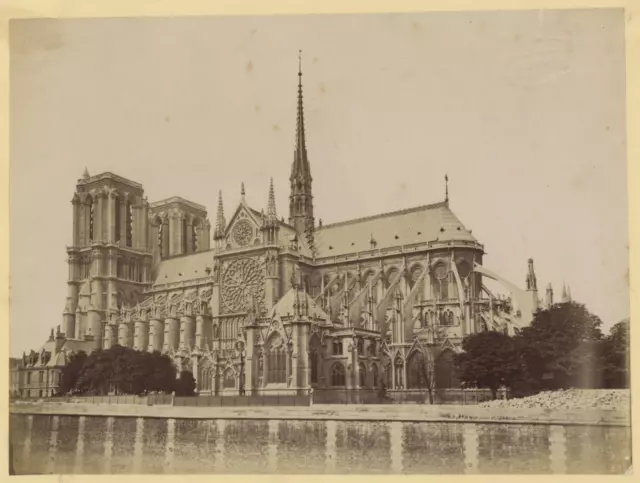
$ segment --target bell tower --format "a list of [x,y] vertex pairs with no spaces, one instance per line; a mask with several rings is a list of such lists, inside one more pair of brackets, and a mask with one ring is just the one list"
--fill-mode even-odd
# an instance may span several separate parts
[[101,348],[105,325],[110,313],[116,312],[121,306],[132,306],[136,304],[143,291],[151,282],[151,254],[149,248],[149,206],[141,185],[108,172],[91,177],[86,169],[78,183],[72,200],[73,210],[72,246],[67,247],[69,270],[67,298],[63,315],[63,331],[66,338],[93,341],[95,348]]
[[299,57],[298,88],[296,133],[295,149],[290,178],[290,189],[289,224],[293,226],[300,237],[304,236],[312,247],[313,244],[314,218],[313,210],[312,179],[309,161],[307,156],[304,121],[302,85],[301,57]]

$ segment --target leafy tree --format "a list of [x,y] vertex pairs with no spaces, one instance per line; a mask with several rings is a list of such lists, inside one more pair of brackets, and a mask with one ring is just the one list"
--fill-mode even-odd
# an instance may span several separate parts
[[629,318],[619,322],[612,327],[609,334],[602,341],[602,356],[604,385],[608,388],[629,388],[629,374],[628,370],[630,366],[629,351],[630,344],[629,333]]
[[464,338],[462,344],[463,352],[455,355],[454,363],[459,373],[460,379],[469,386],[483,387],[491,389],[493,398],[497,399],[497,391],[502,386],[510,386],[521,376],[523,369],[514,339],[501,332],[493,331],[486,331],[470,335]]
[[130,394],[141,395],[151,392],[172,392],[175,384],[175,367],[168,355],[162,355],[157,351],[151,354],[145,351],[138,351],[117,345],[109,349],[95,351],[88,357],[80,370],[75,387],[80,393],[101,395],[108,394],[112,391],[116,394]]
[[516,338],[518,350],[523,360],[526,370],[525,378],[532,387],[539,390],[575,387],[599,387],[601,383],[599,367],[602,333],[600,329],[602,322],[598,317],[592,314],[581,304],[570,302],[555,305],[548,309],[538,311],[530,326],[524,328]]
[[66,365],[62,368],[60,382],[58,390],[58,394],[63,394],[72,393],[76,388],[77,381],[85,363],[86,363],[88,356],[85,351],[79,351],[81,352],[71,354],[69,360]]
[[152,392],[169,393],[173,392],[176,380],[175,376],[176,370],[174,363],[167,355],[162,355],[159,351],[155,351],[146,356],[145,363],[149,375],[145,385],[147,392]]
[[193,375],[190,371],[182,370],[179,377],[175,382],[175,392],[176,396],[193,396],[195,393],[196,384],[195,379]]

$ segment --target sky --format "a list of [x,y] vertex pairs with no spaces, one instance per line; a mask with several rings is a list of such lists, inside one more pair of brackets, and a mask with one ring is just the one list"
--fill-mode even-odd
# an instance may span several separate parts
[[270,176],[274,181],[278,215],[287,217],[289,171],[293,157],[299,48],[302,52],[307,144],[312,171],[315,214],[324,224],[442,201],[448,173],[450,207],[486,248],[485,266],[524,288],[528,257],[534,259],[540,293],[551,282],[558,298],[564,282],[570,285],[572,296],[603,320],[605,330],[629,314],[623,10],[556,11],[237,17],[203,17],[21,20],[11,22],[10,305],[11,355],[39,348],[62,318],[67,288],[66,247],[72,239],[72,193],[86,166],[92,176],[108,170],[143,184],[149,202],[176,195],[205,205],[214,224],[218,193],[222,189],[227,219],[240,201],[240,184],[245,182],[247,202],[256,209],[266,208]]

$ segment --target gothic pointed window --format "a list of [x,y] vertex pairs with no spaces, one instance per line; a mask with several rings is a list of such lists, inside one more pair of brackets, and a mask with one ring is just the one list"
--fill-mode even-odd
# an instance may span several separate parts
[[267,360],[267,383],[279,384],[286,383],[286,352],[285,345],[281,337],[276,333],[271,339],[269,346],[269,350]]
[[132,206],[129,200],[126,203],[126,246],[131,248],[132,244],[133,227],[132,224]]
[[374,388],[378,387],[378,381],[379,377],[377,364],[376,366],[374,363],[372,370],[372,383]]
[[366,387],[366,367],[364,363],[360,362],[359,365],[359,386],[362,388]]
[[194,253],[198,251],[198,241],[197,224],[197,220],[196,218],[191,226],[191,249]]
[[93,199],[90,195],[88,198],[88,202],[89,228],[89,241],[93,241],[94,235],[94,206]]
[[121,219],[122,221],[121,212],[121,203],[120,199],[117,195],[114,202],[115,208],[115,242],[118,243],[121,239]]
[[186,217],[181,220],[181,234],[182,232],[181,249],[183,254],[186,254],[188,250],[187,249],[188,245],[187,244],[187,227],[188,229]]
[[407,369],[407,386],[409,389],[424,388],[428,386],[427,381],[427,368],[423,352],[415,351],[409,359]]
[[319,382],[318,381],[318,355],[315,351],[311,351],[313,352],[310,352],[310,364],[311,380],[310,382],[314,384]]
[[236,378],[233,369],[229,368],[224,372],[223,383],[223,387],[226,389],[231,389],[236,387]]
[[333,355],[342,355],[343,353],[343,345],[341,340],[337,339],[336,338],[333,342],[332,347],[333,351]]
[[395,381],[396,387],[404,387],[404,377],[403,379],[404,371],[403,369],[404,363],[401,358],[396,358],[395,363]]
[[331,385],[335,387],[344,387],[346,379],[345,374],[345,369],[343,365],[339,362],[338,362],[333,365],[332,370],[331,381]]

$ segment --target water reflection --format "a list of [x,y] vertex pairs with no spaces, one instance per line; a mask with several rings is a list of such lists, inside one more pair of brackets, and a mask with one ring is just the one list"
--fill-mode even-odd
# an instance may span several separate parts
[[121,417],[11,415],[10,435],[15,473],[22,474],[172,473],[176,474],[259,473],[453,474],[538,473],[557,474],[624,473],[630,458],[630,428],[620,427],[560,426],[546,425],[453,423],[371,422],[359,421],[206,420]]

